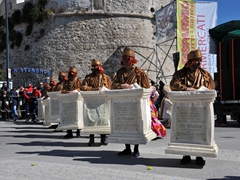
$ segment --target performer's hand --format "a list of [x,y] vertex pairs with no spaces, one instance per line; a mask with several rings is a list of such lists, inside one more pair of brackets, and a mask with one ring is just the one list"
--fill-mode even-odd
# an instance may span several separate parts
[[187,91],[197,91],[197,89],[190,87],[191,88],[187,88]]
[[102,87],[98,87],[98,90],[101,91],[102,91]]
[[124,89],[132,89],[133,87],[131,85],[127,84],[121,84],[121,88]]

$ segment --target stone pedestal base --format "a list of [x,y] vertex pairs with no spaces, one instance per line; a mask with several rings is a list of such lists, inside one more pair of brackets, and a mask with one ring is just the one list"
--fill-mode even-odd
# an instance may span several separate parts
[[214,140],[214,119],[213,106],[212,102],[213,102],[217,93],[213,90],[205,90],[203,91],[176,91],[168,92],[168,95],[173,104],[172,107],[171,132],[170,142],[165,152],[167,154],[190,155],[194,156],[211,157],[217,157],[218,152],[218,148]]
[[214,143],[213,142],[212,146],[208,145],[196,145],[186,144],[180,143],[182,144],[174,143],[170,143],[165,151],[166,154],[186,155],[194,156],[207,157],[211,157],[216,158],[218,154],[218,148],[216,144]]
[[110,134],[110,103],[111,101],[108,96],[107,96],[105,91],[82,91],[81,94],[82,95],[84,99],[83,112],[83,116],[84,126],[81,132],[81,134]]
[[127,134],[125,135],[121,133],[118,133],[110,134],[108,138],[107,137],[107,142],[112,143],[130,144],[146,144],[157,136],[156,135],[152,130],[149,131],[145,133],[147,134]]
[[58,97],[60,105],[60,124],[58,125],[57,130],[71,130],[82,129],[83,127],[83,115],[82,117],[83,111],[83,99],[80,93],[71,93],[69,94],[58,94]]
[[45,118],[46,123],[51,124],[49,125],[56,124],[60,123],[59,106],[59,101],[57,95],[61,93],[58,91],[56,92],[48,92],[49,98],[50,96],[49,107],[48,105],[49,111],[49,116]]
[[111,133],[106,141],[114,143],[131,144],[145,144],[155,138],[156,134],[151,130],[151,119],[149,99],[150,95],[151,89],[138,88],[140,89],[122,90],[112,90],[107,92],[112,101],[111,102]]

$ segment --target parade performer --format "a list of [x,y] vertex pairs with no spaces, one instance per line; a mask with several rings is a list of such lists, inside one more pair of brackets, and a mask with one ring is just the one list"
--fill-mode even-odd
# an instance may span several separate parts
[[63,88],[64,84],[67,79],[67,74],[65,72],[61,72],[60,70],[58,77],[59,82],[56,84],[54,91],[59,91],[63,90]]
[[[68,73],[68,80],[66,81],[65,82],[63,86],[63,90],[60,92],[65,93],[71,93],[77,91],[75,92],[80,92],[81,86],[82,81],[79,79],[78,78],[78,72],[76,68],[74,67],[70,67]],[[67,130],[67,134],[63,137],[67,138],[71,138],[73,137],[72,130]],[[78,129],[75,136],[80,137],[80,130]]]
[[[134,51],[128,48],[125,48],[122,53],[121,66],[122,66],[117,72],[114,78],[111,89],[131,89],[133,88],[132,84],[136,83],[140,86],[144,88],[150,88],[150,84],[147,76],[145,72],[139,68],[135,66],[134,65],[138,62],[135,58],[135,54]],[[125,148],[126,147],[123,151],[118,153],[119,156],[130,155],[132,155],[132,157],[138,157],[140,154],[138,149],[139,145],[135,143],[133,155],[131,151],[131,149],[130,144],[125,144]]]
[[[103,87],[106,87],[108,89],[110,89],[112,83],[110,78],[108,75],[104,74],[104,70],[101,65],[101,63],[99,60],[95,59],[93,59],[91,63],[91,67],[92,73],[89,73],[91,74],[85,76],[85,78],[82,83],[81,88],[82,91],[101,91]],[[107,145],[106,138],[106,134],[101,134],[101,145]],[[90,134],[90,139],[88,145],[89,146],[95,145],[94,144],[94,134]]]
[[28,83],[27,87],[24,88],[23,97],[25,98],[25,102],[26,116],[26,121],[29,121],[30,117],[30,113],[31,99],[31,95],[33,92],[33,87],[31,83]]
[[41,97],[42,97],[41,92],[36,88],[38,87],[34,87],[33,90],[32,94],[30,96],[30,112],[32,119],[32,121],[35,121],[38,115],[38,103],[37,99]]
[[49,92],[50,92],[54,91],[57,84],[56,80],[55,79],[51,77],[50,80],[49,84],[51,88],[50,88]]
[[7,87],[7,83],[5,82],[4,81],[3,85],[0,90],[0,97],[2,102],[1,111],[2,117],[5,121],[6,115],[6,111],[8,110],[9,106],[9,99],[10,93]]
[[156,92],[156,88],[152,86],[153,89],[150,95],[150,101],[151,117],[152,121],[151,122],[151,127],[152,131],[156,133],[157,137],[156,139],[159,138],[165,137],[166,135],[166,129],[159,120],[158,117],[158,111],[155,105],[154,104],[154,103],[157,99],[159,95],[157,91]]
[[[201,52],[198,48],[197,50],[192,51],[188,54],[187,58],[188,60],[184,67],[178,71],[174,73],[174,74],[170,83],[170,87],[172,91],[195,91],[201,87],[202,86],[203,86],[211,90],[214,90],[215,86],[214,80],[213,79],[209,72],[201,68],[202,56]],[[181,160],[180,164],[187,164],[191,162],[191,158],[189,155],[185,155]],[[205,165],[205,159],[204,161],[202,157],[196,157],[195,163],[199,165]]]

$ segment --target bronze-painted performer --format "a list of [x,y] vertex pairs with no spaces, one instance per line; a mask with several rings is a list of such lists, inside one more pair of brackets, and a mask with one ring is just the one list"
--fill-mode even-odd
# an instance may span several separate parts
[[[139,68],[135,66],[134,65],[138,62],[135,58],[135,54],[134,51],[128,48],[125,48],[122,53],[122,57],[121,62],[122,67],[119,69],[114,77],[113,83],[112,85],[112,89],[131,89],[133,88],[132,84],[136,83],[140,86],[144,88],[150,88],[150,85],[149,80],[145,72]],[[126,147],[123,151],[118,153],[119,156],[130,155],[132,154],[132,157],[139,157],[140,154],[138,149],[139,145],[137,143],[134,147],[134,152],[132,153],[131,149],[130,144],[125,144],[125,148]]]
[[[188,60],[184,67],[180,70],[174,73],[174,74],[170,83],[170,87],[172,91],[195,91],[201,87],[202,86],[203,86],[211,90],[214,90],[215,86],[214,80],[213,79],[209,72],[201,68],[202,56],[201,51],[198,49],[194,51],[191,51],[188,55]],[[180,164],[187,164],[191,162],[191,157],[188,155],[182,157]],[[202,157],[196,157],[195,163],[199,165],[205,165],[205,159],[204,161]]]

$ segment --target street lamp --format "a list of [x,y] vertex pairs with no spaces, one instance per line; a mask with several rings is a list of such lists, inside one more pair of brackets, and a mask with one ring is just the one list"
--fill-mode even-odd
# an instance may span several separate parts
[[8,6],[7,8],[8,4],[8,2],[9,1],[5,0],[5,17],[6,33],[6,73],[7,77],[6,75],[7,81],[7,88],[10,89],[9,80],[9,35],[8,20]]

